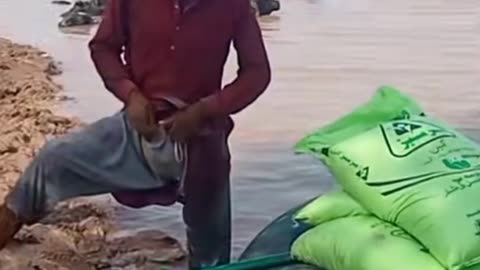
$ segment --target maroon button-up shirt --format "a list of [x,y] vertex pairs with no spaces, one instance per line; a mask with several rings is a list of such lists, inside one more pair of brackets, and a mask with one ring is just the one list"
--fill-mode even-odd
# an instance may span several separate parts
[[[103,19],[96,34],[90,43],[90,47],[94,63],[107,89],[125,103],[130,91],[140,91],[154,103],[161,103],[162,97],[176,97],[188,103],[203,101],[208,105],[213,115],[221,119],[246,107],[263,93],[270,81],[270,68],[267,56],[255,14],[251,10],[249,0],[110,0],[104,12]],[[195,190],[197,194],[189,199],[192,205],[205,205],[194,198],[203,196],[205,187],[213,190],[222,185],[214,181],[227,181],[224,171],[229,169],[228,162],[217,162],[212,165],[210,161],[228,159],[223,150],[225,138],[220,138],[205,145],[195,145],[191,150],[189,162],[189,172],[185,184],[185,190]],[[176,192],[167,186],[159,189],[140,191],[128,191],[113,193],[117,201],[132,207],[141,207],[151,204],[171,205],[176,199]],[[222,88],[223,68],[232,42],[237,52],[239,68],[237,79]],[[124,46],[126,47],[124,61],[121,56]],[[122,8],[126,2],[128,11]]]
[[[124,0],[128,5],[128,36],[122,30],[123,21],[122,15],[121,0],[110,0],[104,12],[103,19],[96,34],[90,43],[91,54],[96,67],[108,90],[125,103],[130,91],[140,91],[153,102],[159,102],[163,96],[175,97],[190,103],[202,100],[207,103],[213,114],[220,117],[238,112],[246,107],[263,93],[270,81],[270,67],[258,23],[248,0]],[[222,78],[224,66],[232,42],[237,52],[239,68],[237,79],[222,88]],[[126,44],[125,61],[122,61],[121,54],[123,45]]]

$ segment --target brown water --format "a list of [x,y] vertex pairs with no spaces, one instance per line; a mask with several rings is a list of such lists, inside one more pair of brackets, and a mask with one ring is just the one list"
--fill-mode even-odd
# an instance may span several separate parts
[[[306,133],[332,120],[368,99],[378,86],[385,84],[393,85],[416,97],[428,111],[458,127],[476,129],[478,123],[480,98],[478,86],[480,82],[480,7],[477,0],[282,0],[282,11],[271,17],[262,18],[261,23],[273,68],[273,81],[267,93],[254,105],[236,117],[237,127],[231,141],[233,155],[233,201],[235,249],[236,255],[254,235],[272,219],[291,207],[329,188],[332,182],[318,163],[307,157],[295,156],[292,151],[293,144]],[[46,50],[62,61],[66,73],[58,80],[64,84],[67,92],[75,101],[66,104],[66,109],[89,122],[118,110],[120,104],[103,87],[90,61],[86,45],[90,35],[60,33],[56,27],[58,16],[66,7],[52,5],[44,1],[18,0],[0,0],[0,36],[9,37],[17,41],[36,45]],[[183,238],[183,229],[178,207],[170,208],[150,207],[137,212],[118,206],[117,213],[121,224],[127,229],[161,228]],[[232,79],[235,73],[235,58],[233,54],[228,63],[226,81]]]

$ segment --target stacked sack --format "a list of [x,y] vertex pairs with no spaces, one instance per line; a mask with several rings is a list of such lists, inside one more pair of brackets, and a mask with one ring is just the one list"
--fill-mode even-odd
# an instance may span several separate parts
[[[298,258],[324,266],[330,270],[365,269],[396,269],[392,260],[392,266],[388,268],[361,268],[357,265],[352,268],[343,268],[339,266],[351,254],[355,260],[370,260],[377,257],[375,254],[392,250],[399,238],[388,237],[390,230],[400,230],[404,241],[400,245],[406,255],[408,246],[424,257],[429,255],[419,250],[428,250],[443,267],[450,270],[480,269],[480,203],[476,203],[480,196],[480,145],[437,119],[425,115],[419,105],[409,97],[390,87],[381,87],[369,102],[344,117],[304,138],[295,146],[298,152],[311,154],[320,159],[329,169],[345,192],[343,196],[358,204],[355,213],[324,220],[297,240],[292,248],[292,253]],[[337,254],[336,263],[328,265],[325,260],[317,261],[303,257],[309,248],[323,245],[314,237],[331,237],[332,245],[315,255],[319,258],[331,251]],[[427,260],[433,266],[410,265],[402,269],[439,269],[435,261]],[[335,230],[343,231],[345,239],[333,239]],[[343,248],[355,246],[359,249],[345,255]],[[383,239],[380,243],[369,245],[367,239]],[[359,237],[347,246],[342,241],[348,241],[347,237]],[[409,262],[410,258],[401,258]],[[360,216],[357,211],[364,211]]]
[[338,191],[321,196],[309,204],[297,214],[295,218],[315,227],[302,235],[294,242],[291,249],[293,257],[297,260],[322,267],[329,270],[445,270],[430,254],[426,249],[403,230],[372,215],[343,191]]

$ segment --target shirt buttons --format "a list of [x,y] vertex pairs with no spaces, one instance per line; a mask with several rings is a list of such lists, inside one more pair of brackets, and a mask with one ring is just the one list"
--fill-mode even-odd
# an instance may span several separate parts
[[180,26],[176,26],[175,30],[176,28],[176,31],[178,31],[180,30]]
[[174,51],[175,50],[175,46],[173,45],[171,45],[170,48],[171,51]]

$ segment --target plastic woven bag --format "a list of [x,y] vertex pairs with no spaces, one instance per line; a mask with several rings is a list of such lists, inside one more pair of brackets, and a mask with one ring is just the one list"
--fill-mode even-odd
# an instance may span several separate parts
[[337,191],[331,192],[322,195],[317,198],[298,211],[294,217],[296,220],[304,222],[311,225],[318,225],[338,218],[362,215],[372,215],[341,189]]
[[[299,146],[301,151],[310,152],[321,158],[345,191],[370,212],[382,219],[399,226],[419,240],[448,269],[457,270],[477,266],[480,262],[480,207],[477,202],[480,197],[480,146],[442,122],[431,118],[411,114],[405,119],[400,118],[393,120],[378,116],[378,111],[373,108],[364,111],[360,119],[355,112],[330,125],[336,129],[322,129],[304,139]],[[345,132],[350,128],[341,126],[355,120],[356,132]],[[379,106],[388,106],[392,100],[387,100],[385,104]]]
[[294,259],[330,270],[443,270],[444,268],[428,253],[426,249],[402,230],[392,225],[371,216],[358,216],[338,219],[321,224],[301,235],[292,245],[291,254]]

